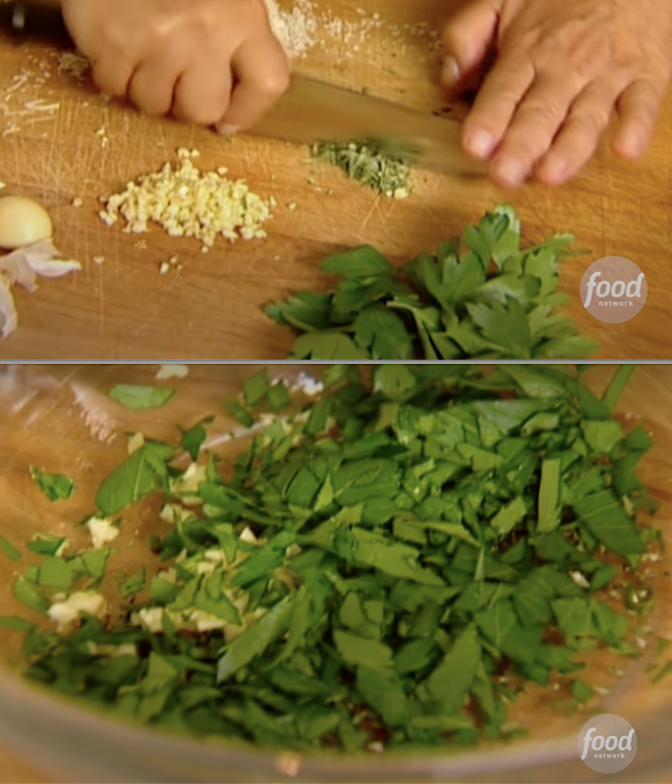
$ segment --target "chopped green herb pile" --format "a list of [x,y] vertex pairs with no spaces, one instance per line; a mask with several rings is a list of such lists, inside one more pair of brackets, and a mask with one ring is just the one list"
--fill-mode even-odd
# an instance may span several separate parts
[[50,474],[32,465],[29,469],[31,477],[36,483],[47,498],[51,501],[66,500],[70,498],[76,489],[76,485],[72,479],[62,474]]
[[[26,632],[27,676],[67,694],[105,705],[117,716],[196,734],[244,739],[261,745],[299,750],[459,747],[485,738],[507,740],[525,732],[507,722],[507,704],[532,683],[559,687],[578,706],[594,698],[592,687],[579,677],[579,654],[602,647],[636,658],[641,649],[630,640],[629,621],[650,608],[650,590],[637,571],[643,557],[655,560],[660,544],[657,530],[642,526],[638,510],[657,508],[636,475],[637,464],[653,443],[640,425],[626,433],[611,415],[630,372],[622,366],[600,400],[569,367],[504,365],[486,374],[473,365],[377,366],[370,386],[355,367],[334,365],[325,372],[323,393],[292,402],[283,382],[274,385],[262,371],[248,380],[236,409],[245,422],[256,422],[251,444],[224,473],[216,456],[202,453],[207,419],[183,434],[180,448],[148,440],[100,485],[97,515],[117,515],[148,494],[161,493],[168,535],[150,542],[158,563],[111,580],[126,603],[122,617],[107,617],[99,590],[110,550],[105,548],[61,556],[63,538],[39,536],[29,547],[44,559],[16,581],[13,592],[29,609],[59,622],[59,632],[33,629],[17,618],[0,618],[0,624]],[[185,469],[175,469],[174,456],[199,457]],[[626,592],[639,600],[628,610],[622,604]]]
[[342,169],[349,178],[375,190],[387,198],[404,198],[409,195],[411,188],[411,172],[404,158],[393,153],[380,141],[370,139],[368,140],[344,142],[326,141],[316,143],[312,148],[312,155],[315,160],[335,165]]
[[375,247],[364,246],[328,256],[320,265],[323,273],[342,277],[336,288],[328,293],[302,291],[265,309],[269,318],[300,333],[289,358],[322,360],[491,359],[575,359],[589,357],[599,346],[590,338],[580,335],[572,321],[555,309],[568,299],[558,292],[560,262],[575,238],[569,234],[556,235],[542,244],[524,250],[520,249],[520,222],[511,206],[500,205],[477,225],[465,228],[463,251],[458,237],[440,244],[435,255],[423,253],[397,270]]
[[144,385],[121,384],[117,384],[108,392],[108,396],[112,399],[131,409],[140,410],[159,408],[166,404],[174,395],[176,390],[169,388]]

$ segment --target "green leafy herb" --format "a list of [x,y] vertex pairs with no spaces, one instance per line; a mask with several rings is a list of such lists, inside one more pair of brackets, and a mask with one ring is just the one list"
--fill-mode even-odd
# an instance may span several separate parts
[[177,390],[170,388],[144,385],[122,384],[118,384],[108,391],[108,396],[128,408],[135,410],[144,410],[160,408],[166,404],[175,394]]
[[626,365],[620,365],[604,393],[601,401],[606,408],[611,412],[613,412],[627,385],[637,368],[636,364],[630,364]]
[[13,561],[17,561],[21,559],[21,552],[11,544],[8,539],[3,536],[0,536],[0,548],[9,559]]
[[335,165],[342,169],[349,178],[373,189],[388,198],[402,198],[408,195],[411,189],[411,173],[407,163],[408,155],[400,154],[400,150],[392,148],[380,140],[372,139],[354,141],[325,141],[314,144],[312,148],[312,155],[315,160]]
[[217,673],[217,682],[225,681],[232,675],[247,664],[255,657],[263,653],[269,645],[285,633],[289,625],[292,607],[291,597],[287,597],[282,600],[253,626],[232,642],[226,653],[219,661]]
[[30,475],[45,495],[50,501],[66,500],[70,498],[76,489],[76,485],[72,479],[62,474],[49,474],[38,468],[30,466]]
[[197,460],[202,444],[206,441],[207,434],[204,426],[210,424],[214,421],[214,417],[207,417],[199,422],[192,428],[188,430],[182,430],[182,438],[180,443],[180,447],[189,453],[193,461]]
[[[661,537],[642,519],[648,496],[635,471],[652,442],[640,428],[627,432],[611,418],[616,391],[597,399],[584,384],[584,376],[567,367],[500,365],[488,373],[471,364],[422,366],[378,365],[366,377],[357,367],[330,365],[320,394],[292,396],[263,371],[247,381],[239,408],[253,430],[239,454],[224,467],[210,454],[204,477],[187,495],[172,492],[203,447],[206,419],[179,435],[179,447],[148,440],[102,482],[96,499],[102,514],[125,516],[127,507],[155,494],[137,514],[172,513],[164,535],[150,540],[157,562],[106,581],[119,595],[121,612],[100,619],[85,611],[65,632],[42,631],[18,618],[0,617],[0,626],[25,632],[26,676],[73,698],[99,702],[121,718],[200,736],[242,739],[262,747],[304,752],[330,746],[353,754],[375,741],[390,749],[459,748],[483,740],[509,742],[525,730],[507,722],[507,706],[531,681],[544,688],[557,681],[571,697],[558,709],[574,711],[598,698],[594,689],[578,676],[584,657],[605,647],[629,657],[638,653],[626,613],[611,608],[611,584],[624,582],[625,609],[642,616],[652,607],[652,593],[637,567],[643,552],[660,553]],[[28,547],[41,558],[13,582],[14,597],[44,616],[54,595],[101,590],[111,550],[105,547],[59,558],[64,537],[36,537]],[[505,265],[517,247],[518,225],[496,222],[469,236],[477,260],[489,256]],[[374,275],[385,267],[380,256],[368,251],[362,259]],[[541,289],[555,285],[551,274],[537,264]],[[655,665],[652,678],[666,677],[672,664]],[[616,374],[609,388],[622,393],[624,375]],[[456,283],[478,276],[477,265]],[[452,287],[441,292],[446,300],[457,295]]]
[[245,427],[251,427],[254,422],[254,418],[241,404],[234,400],[229,400],[225,402],[225,406],[231,415],[241,423]]
[[12,616],[0,616],[0,628],[5,628],[12,631],[25,632],[31,631],[36,625],[24,619]]
[[49,607],[49,601],[40,593],[23,577],[19,576],[14,582],[13,587],[13,594],[16,599],[29,609],[40,614],[45,614]]
[[39,569],[38,582],[39,585],[57,589],[61,591],[68,591],[72,584],[74,576],[72,567],[70,563],[60,558],[52,556],[45,556]]
[[152,493],[160,486],[165,486],[168,479],[167,463],[174,456],[175,450],[170,446],[156,442],[145,442],[141,447],[128,457],[126,461],[105,479],[99,487],[96,498],[97,507],[107,516],[115,514],[136,501]]
[[541,481],[539,492],[539,516],[537,530],[541,532],[551,531],[557,527],[560,522],[560,490],[561,464],[559,458],[544,460],[542,464]]
[[31,552],[41,555],[49,555],[53,556],[57,554],[66,540],[66,537],[47,533],[39,533],[26,545]]
[[243,393],[247,407],[255,407],[264,399],[271,386],[267,370],[264,368],[246,380],[243,384]]
[[[458,237],[440,243],[434,255],[422,253],[397,270],[377,249],[367,245],[327,256],[320,267],[325,274],[342,277],[336,288],[326,293],[301,292],[285,301],[267,306],[266,313],[273,320],[300,333],[289,358],[321,360],[403,360],[415,358],[428,360],[491,359],[567,359],[587,357],[597,349],[597,343],[579,334],[570,319],[555,310],[565,299],[558,293],[560,261],[569,254],[573,236],[560,234],[530,249],[520,248],[521,223],[510,205],[499,205],[476,225],[466,227],[462,243]],[[616,402],[631,370],[619,372],[605,398],[606,411]],[[355,148],[347,155],[358,156]]]
[[584,680],[576,678],[572,683],[572,694],[574,698],[580,702],[588,702],[594,694],[593,690]]
[[146,582],[146,571],[144,566],[137,571],[125,580],[121,587],[121,596],[125,599],[143,590]]

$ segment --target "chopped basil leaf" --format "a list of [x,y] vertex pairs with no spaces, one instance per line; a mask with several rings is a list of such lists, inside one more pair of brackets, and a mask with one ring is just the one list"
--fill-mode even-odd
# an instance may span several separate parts
[[245,427],[251,427],[254,423],[254,418],[241,404],[234,400],[225,401],[225,406],[231,415]]
[[34,624],[24,619],[13,616],[0,616],[0,627],[8,629],[13,631],[26,632],[30,631],[35,628]]
[[50,555],[54,557],[66,540],[66,537],[47,533],[39,533],[27,544],[27,548],[32,552],[41,555]]
[[246,405],[251,408],[259,405],[266,396],[271,387],[270,381],[268,377],[268,371],[264,368],[246,380],[243,384],[243,393]]
[[180,444],[180,448],[188,452],[193,460],[196,461],[202,446],[205,441],[207,436],[204,425],[210,424],[214,421],[214,417],[208,417],[203,419],[193,427],[186,431],[181,429],[182,437]]
[[125,599],[143,590],[146,582],[146,572],[144,567],[143,567],[130,576],[124,582],[121,587],[121,596]]
[[561,472],[559,459],[547,459],[542,462],[541,477],[541,482],[539,491],[538,508],[539,509],[537,531],[542,532],[548,532],[553,530],[559,525],[561,509],[560,502],[560,492]]
[[4,553],[10,560],[15,562],[20,560],[22,556],[20,551],[11,544],[8,539],[3,536],[0,536],[0,548]]
[[40,593],[24,578],[20,576],[15,579],[13,586],[13,594],[16,599],[29,609],[40,614],[45,614],[49,608],[49,603],[45,597]]
[[39,569],[38,584],[42,586],[50,587],[62,591],[68,591],[71,587],[74,576],[72,567],[70,563],[60,558],[52,556],[45,556]]
[[96,504],[104,515],[109,516],[117,513],[133,503],[152,493],[160,486],[167,482],[168,474],[166,463],[174,456],[175,450],[167,445],[153,442],[146,442],[131,455],[101,483],[96,496]]
[[630,364],[620,365],[602,396],[601,403],[611,412],[613,412],[638,365]]
[[47,498],[51,501],[66,500],[70,498],[76,489],[76,485],[72,479],[62,474],[49,474],[36,467],[30,466],[30,475]]

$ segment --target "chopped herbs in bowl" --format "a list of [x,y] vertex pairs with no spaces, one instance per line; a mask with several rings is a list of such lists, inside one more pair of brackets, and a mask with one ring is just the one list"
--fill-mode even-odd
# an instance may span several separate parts
[[[370,375],[354,366],[328,367],[319,384],[299,392],[262,370],[244,381],[240,397],[174,431],[173,439],[129,432],[127,457],[95,482],[95,504],[84,518],[66,520],[66,500],[52,501],[62,523],[25,541],[4,537],[0,556],[13,572],[11,591],[24,610],[0,616],[1,626],[21,635],[24,677],[81,703],[102,706],[117,718],[196,736],[249,742],[263,748],[305,753],[326,751],[350,755],[459,749],[510,742],[536,729],[523,719],[534,705],[536,720],[594,710],[631,660],[658,646],[652,677],[665,678],[665,645],[646,624],[656,601],[650,582],[662,556],[662,541],[653,516],[658,505],[638,477],[638,464],[654,445],[646,429],[614,413],[635,367],[620,366],[599,398],[584,382],[583,373],[566,366],[378,365]],[[228,408],[242,427],[213,438],[214,422]],[[120,555],[132,545],[135,555],[121,567]],[[166,407],[179,403],[179,388]]]

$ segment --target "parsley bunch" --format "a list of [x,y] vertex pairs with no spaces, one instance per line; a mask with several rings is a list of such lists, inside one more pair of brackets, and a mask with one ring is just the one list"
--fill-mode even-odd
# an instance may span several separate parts
[[[40,615],[77,591],[81,621],[67,632],[45,631],[19,618],[0,621],[26,634],[27,676],[73,697],[104,704],[115,716],[199,735],[241,739],[265,746],[299,750],[459,747],[482,738],[508,740],[525,730],[507,723],[507,704],[530,684],[560,684],[563,694],[582,704],[596,695],[579,676],[583,652],[606,647],[634,658],[642,652],[629,641],[627,602],[632,618],[650,608],[650,596],[636,570],[645,554],[658,550],[658,531],[642,525],[637,512],[656,507],[635,474],[638,462],[653,444],[640,425],[626,433],[611,415],[633,369],[623,365],[599,400],[569,368],[505,365],[487,375],[474,366],[377,366],[370,386],[355,367],[335,365],[326,372],[321,395],[294,400],[283,383],[272,384],[264,371],[250,378],[231,408],[251,429],[252,442],[223,473],[214,454],[202,454],[209,418],[183,433],[179,446],[147,440],[101,483],[97,498],[97,516],[117,517],[140,499],[159,494],[164,504],[161,516],[171,527],[165,537],[151,541],[158,563],[121,578],[122,613],[106,617],[94,600],[111,548],[64,555],[64,537],[39,537],[29,548],[44,559],[15,581],[15,596]],[[177,470],[175,457],[199,459]]]
[[520,249],[520,222],[511,206],[501,205],[483,217],[479,225],[465,228],[462,251],[459,237],[440,244],[434,256],[424,252],[397,271],[377,249],[367,245],[327,257],[321,264],[322,272],[343,278],[334,290],[327,293],[302,292],[266,307],[266,314],[276,322],[300,333],[289,358],[322,360],[491,359],[579,359],[594,353],[599,347],[591,338],[580,335],[572,321],[555,309],[568,299],[558,292],[560,263],[575,237],[562,233],[533,248]]

